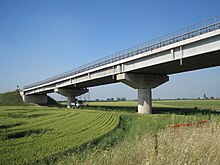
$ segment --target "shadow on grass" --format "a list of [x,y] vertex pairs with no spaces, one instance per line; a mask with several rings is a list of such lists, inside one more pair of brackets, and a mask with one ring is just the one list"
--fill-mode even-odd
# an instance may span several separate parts
[[159,114],[170,113],[180,115],[193,115],[198,114],[207,115],[209,114],[220,115],[220,112],[214,111],[216,110],[206,109],[201,109],[196,107],[194,108],[181,108],[165,107],[153,107],[153,114]]
[[[153,107],[152,113],[155,114],[166,114],[168,113],[182,115],[193,115],[198,114],[207,115],[209,114],[220,115],[220,112],[214,110],[208,109],[201,109],[197,107],[191,108],[182,108],[164,107]],[[137,107],[119,106],[88,106],[86,107],[82,107],[85,109],[93,109],[107,111],[113,111],[128,112],[133,113],[137,112]]]

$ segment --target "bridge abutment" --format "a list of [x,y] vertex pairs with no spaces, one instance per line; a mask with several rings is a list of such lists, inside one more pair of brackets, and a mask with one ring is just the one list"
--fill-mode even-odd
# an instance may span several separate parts
[[154,88],[168,81],[169,79],[169,77],[165,75],[159,75],[141,74],[137,74],[123,73],[117,75],[117,80],[118,80],[133,88],[138,89],[138,113],[147,114],[151,114],[152,112],[152,88]]
[[24,102],[29,103],[43,104],[47,104],[48,99],[47,94],[37,94],[25,95],[24,92],[20,92],[20,96],[21,95]]
[[89,91],[87,88],[58,88],[53,91],[56,92],[62,95],[67,97],[67,108],[71,108],[72,107],[71,103],[75,103],[73,104],[76,105],[76,97],[86,93]]

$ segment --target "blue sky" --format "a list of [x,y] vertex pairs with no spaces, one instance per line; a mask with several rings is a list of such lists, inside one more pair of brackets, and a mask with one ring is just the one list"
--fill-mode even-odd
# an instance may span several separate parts
[[[150,1],[146,0],[113,0],[109,1],[97,0],[0,0],[0,85],[0,92],[4,92],[16,89],[16,84],[21,87],[72,69],[79,66],[108,55],[146,41],[214,16],[220,15],[220,0],[187,0],[183,1],[171,0],[167,1],[163,0],[154,0]],[[153,90],[153,98],[159,98],[198,97],[202,97],[204,93],[208,96],[220,97],[220,67],[217,67],[208,69],[172,75],[169,82]],[[110,97],[126,97],[130,99],[135,99],[137,95],[136,91],[122,84],[106,85],[89,89],[91,99],[97,98],[104,99]]]

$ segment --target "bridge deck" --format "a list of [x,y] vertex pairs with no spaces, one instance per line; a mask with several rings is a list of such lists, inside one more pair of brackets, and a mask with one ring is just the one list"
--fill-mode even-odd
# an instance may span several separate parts
[[[90,79],[86,84],[81,83],[79,86],[85,86],[83,85],[92,86],[116,82],[118,80],[112,79],[111,75],[117,74],[119,72],[123,71],[123,66],[118,66],[122,68],[118,68],[117,64],[122,64],[124,59],[133,59],[130,57],[135,57],[139,55],[147,52],[151,54],[155,50],[166,47],[170,45],[194,38],[216,30],[220,29],[220,16],[217,16],[204,21],[182,29],[177,31],[155,39],[149,41],[142,44],[137,45],[133,47],[119,52],[101,59],[82,66],[80,67],[64,73],[42,81],[32,84],[28,85],[24,87],[23,91],[26,91],[38,88],[38,87],[47,86],[53,83],[57,84],[59,82],[63,82],[63,80],[71,78],[76,77],[85,73],[88,71],[92,71],[95,69],[99,69],[103,70],[103,66],[107,68],[111,63],[115,71],[109,75],[107,74],[101,81],[99,76],[97,80],[91,81],[89,84]],[[171,74],[186,71],[214,66],[219,66],[219,53],[217,50],[212,56],[213,58],[210,58],[210,54],[208,53],[200,57],[194,57],[189,60],[185,57],[184,62],[188,67],[183,68],[179,64],[179,60],[173,60],[172,62],[159,64],[157,65],[134,70],[131,72],[138,73],[165,74]],[[214,57],[216,60],[213,62]]]

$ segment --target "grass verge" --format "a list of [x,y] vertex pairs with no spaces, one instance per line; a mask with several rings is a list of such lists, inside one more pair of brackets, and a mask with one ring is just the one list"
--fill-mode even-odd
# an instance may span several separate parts
[[0,93],[0,106],[24,106],[29,104],[24,103],[21,96],[20,95],[18,90],[14,91],[4,93]]
[[[140,162],[138,158],[138,161],[134,160],[130,161],[131,158],[127,159],[126,156],[132,157],[136,155],[133,149],[136,147],[138,141],[143,138],[149,136],[149,139],[151,139],[151,143],[153,143],[156,135],[157,138],[162,130],[168,130],[170,125],[181,123],[186,123],[206,119],[209,117],[206,115],[198,114],[194,116],[188,116],[171,114],[149,115],[127,114],[122,114],[120,118],[120,122],[119,127],[109,133],[101,138],[98,142],[93,145],[89,146],[80,152],[75,152],[67,156],[63,157],[56,162],[58,164],[129,164],[132,162],[134,162],[130,164],[139,164]],[[218,117],[212,114],[212,118],[216,118]],[[136,151],[137,155],[139,151]],[[155,149],[155,146],[152,147]],[[124,154],[120,153],[123,152]],[[157,142],[160,143],[160,141]]]

